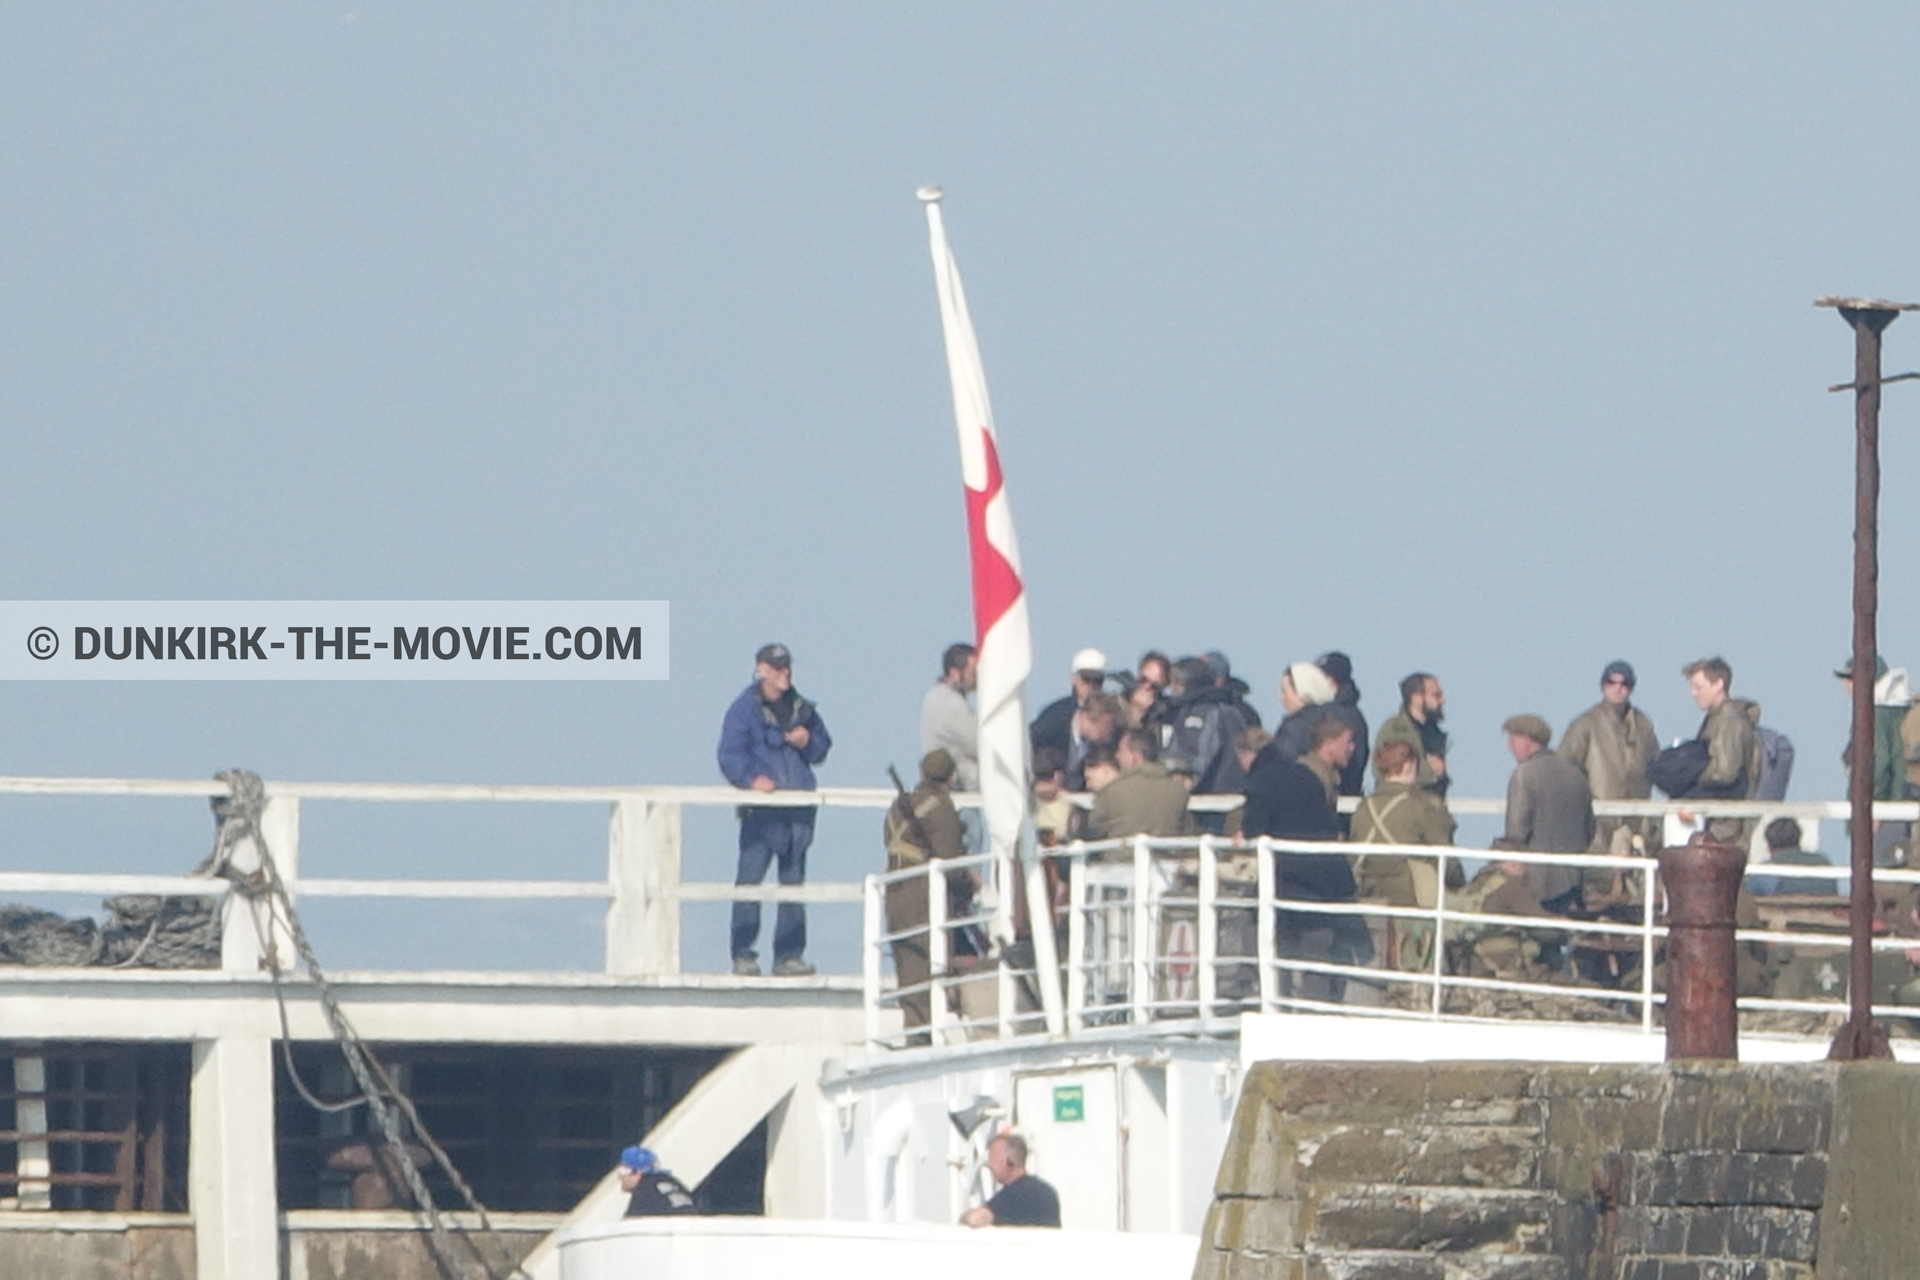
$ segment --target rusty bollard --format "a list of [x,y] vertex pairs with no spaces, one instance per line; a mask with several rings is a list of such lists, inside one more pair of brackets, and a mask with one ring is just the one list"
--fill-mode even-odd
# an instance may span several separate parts
[[1657,858],[1667,895],[1669,929],[1666,971],[1666,1059],[1738,1059],[1735,919],[1737,895],[1747,860],[1741,848],[1708,839],[1703,832],[1686,846],[1662,849]]

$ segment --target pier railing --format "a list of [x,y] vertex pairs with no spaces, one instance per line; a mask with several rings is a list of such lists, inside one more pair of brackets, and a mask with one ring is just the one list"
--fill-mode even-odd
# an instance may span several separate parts
[[[878,900],[872,883],[815,878],[807,884],[737,886],[728,881],[686,879],[684,819],[690,811],[725,815],[740,804],[866,811],[877,817],[896,797],[884,788],[825,788],[812,792],[753,793],[725,786],[581,786],[295,782],[268,780],[263,830],[272,855],[296,900],[455,902],[489,900],[527,903],[570,900],[605,903],[602,962],[595,971],[625,977],[668,977],[682,973],[683,910],[688,903],[801,902],[864,910],[868,917],[859,972],[876,984],[890,967],[892,953],[871,919]],[[333,850],[303,847],[302,816],[308,807],[400,805],[585,806],[605,813],[605,875],[588,878],[444,878],[307,875],[303,861],[324,869]],[[0,902],[26,896],[152,894],[224,898],[226,881],[189,876],[79,870],[64,856],[58,869],[0,871]],[[224,782],[191,780],[0,776],[0,796],[203,800],[227,794]],[[1808,847],[1817,847],[1817,824],[1845,817],[1844,801],[1761,804],[1723,801],[1688,805],[1701,814],[1796,818],[1809,828]],[[1098,937],[1115,916],[1109,859],[1088,860],[1084,853],[1066,861],[1081,868],[1082,887],[1106,895],[1097,915],[1083,910],[1082,930]],[[1602,802],[1595,807],[1601,815],[1650,816],[1680,807],[1652,802]],[[1010,894],[986,908],[992,919],[976,922],[992,939],[1007,935],[1012,923]],[[1129,911],[1183,909],[1172,889],[1131,897]],[[1455,798],[1449,806],[1459,816],[1498,815],[1503,803],[1494,799]],[[224,964],[236,970],[257,971],[258,954],[230,946]],[[1881,818],[1910,821],[1920,816],[1920,804],[1877,805]],[[1220,811],[1237,804],[1235,797],[1195,797],[1194,809]],[[1813,868],[1807,879],[1844,879],[1844,868]],[[877,821],[861,851],[880,861]],[[1106,1002],[1111,989],[1089,971],[1082,979]],[[985,865],[978,871],[989,885],[1004,880],[1004,870]],[[1216,886],[1213,913],[1236,911]],[[1484,860],[1486,851],[1458,850],[1461,860]],[[1185,962],[1134,957],[1135,966]],[[730,867],[734,856],[730,840],[721,860]],[[1198,882],[1187,895],[1199,911]],[[1787,868],[1769,868],[1769,874],[1802,875]],[[199,855],[183,848],[183,866]],[[1017,991],[1002,1006],[1013,1014]],[[874,1008],[895,1002],[876,995]],[[961,794],[962,808],[976,800]]]

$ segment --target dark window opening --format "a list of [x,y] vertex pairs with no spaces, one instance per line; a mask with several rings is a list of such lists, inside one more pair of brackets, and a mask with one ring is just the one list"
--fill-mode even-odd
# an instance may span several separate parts
[[[425,1125],[484,1203],[497,1210],[562,1212],[570,1209],[613,1167],[623,1146],[639,1141],[695,1083],[728,1055],[725,1050],[534,1046],[382,1045],[375,1050],[416,1106]],[[376,1207],[407,1203],[399,1183],[364,1105],[334,1114],[319,1113],[298,1096],[276,1051],[277,1143],[281,1206],[286,1209]],[[760,1213],[766,1142],[763,1125],[707,1179],[696,1195],[710,1212]],[[301,1042],[292,1051],[301,1080],[324,1101],[352,1098],[358,1092],[336,1046]],[[427,1184],[437,1204],[456,1205],[457,1193],[437,1169],[428,1169]]]
[[0,1044],[0,1207],[11,1209],[184,1212],[189,1209],[187,1186],[188,1112],[192,1049],[188,1045],[49,1042],[24,1044]]

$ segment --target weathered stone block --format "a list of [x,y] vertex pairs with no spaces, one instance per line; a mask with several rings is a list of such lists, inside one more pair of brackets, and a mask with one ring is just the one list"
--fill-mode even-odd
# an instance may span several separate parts
[[1725,1207],[1699,1207],[1687,1213],[1686,1254],[1699,1257],[1718,1257],[1726,1253],[1730,1209]]
[[1338,1252],[1316,1252],[1306,1256],[1305,1280],[1446,1280],[1444,1264],[1437,1257],[1419,1253],[1342,1251]]
[[1571,1280],[1566,1260],[1560,1257],[1536,1254],[1475,1253],[1459,1255],[1442,1255],[1445,1280]]
[[1310,1190],[1302,1199],[1310,1212],[1301,1225],[1314,1251],[1390,1250],[1417,1250],[1425,1243],[1421,1227],[1421,1202],[1416,1192],[1349,1187]]
[[1799,1262],[1810,1262],[1814,1260],[1818,1236],[1818,1215],[1814,1211],[1789,1209],[1772,1209],[1766,1211],[1768,1224],[1762,1252],[1768,1258]]
[[1629,1206],[1619,1210],[1615,1228],[1615,1248],[1619,1254],[1670,1255],[1685,1255],[1688,1229],[1688,1212],[1684,1209],[1668,1207]]
[[1287,1194],[1292,1187],[1296,1151],[1286,1114],[1260,1093],[1244,1095],[1236,1114],[1214,1189],[1218,1196],[1269,1196]]
[[1826,1156],[1819,1154],[1808,1154],[1795,1157],[1792,1181],[1792,1204],[1817,1209],[1824,1201],[1828,1162]]
[[1251,1251],[1238,1251],[1228,1256],[1224,1280],[1307,1280],[1303,1259],[1296,1257],[1282,1257]]
[[1540,1148],[1537,1131],[1515,1126],[1464,1126],[1434,1129],[1408,1162],[1407,1181],[1420,1185],[1505,1188],[1530,1188],[1539,1186]]
[[1240,1224],[1240,1237],[1235,1247],[1261,1252],[1276,1253],[1291,1253],[1299,1250],[1298,1205],[1290,1200],[1263,1199],[1245,1202]]

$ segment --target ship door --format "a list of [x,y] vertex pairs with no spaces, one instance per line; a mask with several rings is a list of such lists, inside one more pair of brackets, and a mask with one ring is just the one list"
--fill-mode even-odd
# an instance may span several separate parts
[[1054,1186],[1059,1194],[1063,1228],[1078,1230],[1119,1230],[1122,1226],[1120,1207],[1123,1187],[1121,1136],[1116,1068],[1110,1066],[1015,1076],[1015,1125],[1027,1137],[1030,1147],[1029,1170]]

